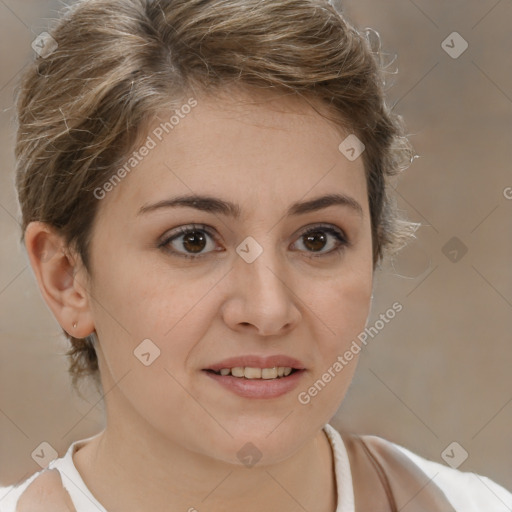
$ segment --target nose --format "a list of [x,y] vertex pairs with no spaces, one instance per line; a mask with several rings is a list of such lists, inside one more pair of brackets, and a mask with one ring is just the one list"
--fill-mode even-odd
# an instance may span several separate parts
[[232,329],[240,332],[251,330],[262,336],[283,335],[293,329],[300,322],[301,315],[299,307],[300,301],[289,272],[285,269],[285,265],[278,262],[277,256],[271,250],[264,250],[260,256],[252,263],[248,263],[241,258],[235,260],[234,267],[230,274],[232,290],[225,302],[222,309],[224,321]]

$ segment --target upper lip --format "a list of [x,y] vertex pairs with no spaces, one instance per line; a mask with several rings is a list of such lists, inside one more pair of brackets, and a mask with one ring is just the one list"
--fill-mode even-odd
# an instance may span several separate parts
[[285,367],[290,367],[294,369],[300,370],[304,369],[304,365],[297,359],[284,355],[259,356],[253,355],[244,355],[246,356],[232,357],[214,364],[204,369],[218,371],[225,368],[246,367],[262,368]]

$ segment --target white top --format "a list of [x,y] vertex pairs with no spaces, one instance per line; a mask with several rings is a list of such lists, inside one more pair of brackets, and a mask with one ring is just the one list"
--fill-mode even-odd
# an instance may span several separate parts
[[[459,471],[435,462],[427,460],[398,445],[394,444],[442,489],[455,510],[461,512],[512,512],[512,494],[496,483],[485,477],[472,473]],[[63,484],[69,494],[77,512],[107,512],[88,489],[73,462],[73,454],[88,441],[102,433],[94,436],[73,442],[64,457],[55,459],[49,463],[48,469],[56,469],[60,472]],[[340,433],[327,423],[324,428],[333,450],[337,492],[339,499],[335,512],[355,512],[353,486],[348,456]],[[42,469],[17,486],[0,487],[0,512],[16,512],[16,505],[20,496],[28,486],[44,469]]]

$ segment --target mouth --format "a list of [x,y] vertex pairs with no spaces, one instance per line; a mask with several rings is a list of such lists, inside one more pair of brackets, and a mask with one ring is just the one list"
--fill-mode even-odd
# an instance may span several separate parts
[[289,393],[298,386],[307,370],[301,361],[293,357],[284,354],[264,355],[247,354],[245,355],[228,358],[213,364],[202,370],[203,374],[225,389],[241,397],[256,399],[268,399],[275,398]]
[[291,393],[300,383],[307,370],[288,367],[256,368],[254,367],[235,367],[231,368],[223,368],[220,370],[206,369],[201,372],[209,379],[214,381],[223,389],[227,390],[231,393],[247,399],[275,399],[284,395]]
[[304,370],[290,367],[276,367],[268,368],[246,367],[235,367],[233,368],[224,368],[219,370],[207,369],[203,371],[226,377],[231,376],[237,378],[249,380],[277,380],[286,378],[298,372],[302,371]]

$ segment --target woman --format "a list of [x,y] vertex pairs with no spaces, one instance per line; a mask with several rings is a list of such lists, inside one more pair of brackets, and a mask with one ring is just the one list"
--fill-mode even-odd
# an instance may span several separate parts
[[400,247],[415,227],[397,218],[389,192],[389,179],[410,164],[413,154],[400,121],[384,103],[381,70],[367,40],[325,0],[86,0],[72,7],[42,44],[43,52],[23,81],[18,101],[17,186],[23,217],[23,239],[42,294],[71,343],[70,370],[74,384],[90,376],[104,394],[107,427],[96,436],[72,443],[67,454],[7,493],[0,503],[2,510],[142,511],[307,510],[319,512],[381,510],[500,511],[512,506],[512,495],[492,481],[444,467],[377,437],[341,434],[329,425],[351,382],[361,347],[358,341],[369,317],[374,271],[386,253]]

